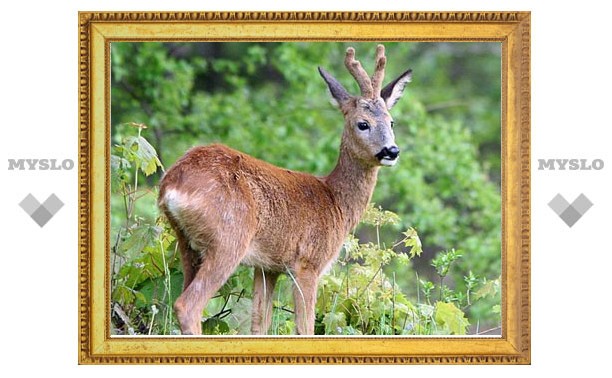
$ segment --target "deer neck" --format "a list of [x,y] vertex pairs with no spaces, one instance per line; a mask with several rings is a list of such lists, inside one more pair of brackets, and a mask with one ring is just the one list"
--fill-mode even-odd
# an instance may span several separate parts
[[333,170],[325,179],[325,181],[331,190],[344,217],[346,232],[350,232],[358,223],[372,195],[376,183],[379,166],[369,166],[363,162],[351,156],[350,153],[343,143],[340,148],[340,153],[337,165]]

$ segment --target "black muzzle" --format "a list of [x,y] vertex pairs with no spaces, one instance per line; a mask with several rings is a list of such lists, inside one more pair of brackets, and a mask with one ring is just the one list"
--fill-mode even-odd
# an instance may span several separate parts
[[385,147],[377,154],[375,155],[378,160],[388,159],[390,160],[394,160],[399,156],[400,152],[399,147],[395,146],[388,147],[390,148]]

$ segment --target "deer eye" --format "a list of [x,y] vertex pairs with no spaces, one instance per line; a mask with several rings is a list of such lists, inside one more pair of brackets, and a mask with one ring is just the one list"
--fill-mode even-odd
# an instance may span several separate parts
[[359,130],[364,131],[370,129],[370,125],[367,123],[369,122],[361,121],[357,123],[357,126]]
[[391,121],[390,124],[391,128],[394,128],[394,121]]

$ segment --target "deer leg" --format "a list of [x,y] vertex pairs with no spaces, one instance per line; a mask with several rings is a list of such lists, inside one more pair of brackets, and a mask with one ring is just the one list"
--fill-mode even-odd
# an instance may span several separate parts
[[199,253],[192,249],[186,239],[182,233],[177,232],[178,247],[180,251],[181,255],[181,260],[183,268],[183,291],[186,290],[189,285],[192,281],[195,275],[197,268],[199,264]]
[[201,334],[201,320],[202,312],[208,302],[222,286],[227,280],[237,267],[247,251],[247,241],[239,242],[234,235],[234,240],[238,243],[228,243],[226,244],[214,243],[209,244],[201,259],[201,263],[194,275],[192,280],[179,297],[174,304],[174,308],[181,330],[182,334]]
[[199,253],[190,247],[187,237],[178,225],[177,221],[173,218],[171,214],[166,213],[169,222],[171,226],[175,231],[179,252],[180,250],[181,261],[183,268],[183,291],[187,288],[193,279],[197,268],[199,264]]
[[276,282],[280,274],[279,272],[275,272],[267,271],[259,267],[254,267],[253,299],[252,320],[251,329],[251,333],[254,335],[267,334],[271,322],[273,310],[273,293]]
[[315,310],[318,279],[318,274],[313,270],[298,268],[294,274],[294,289],[293,291],[297,334],[304,335],[314,335]]

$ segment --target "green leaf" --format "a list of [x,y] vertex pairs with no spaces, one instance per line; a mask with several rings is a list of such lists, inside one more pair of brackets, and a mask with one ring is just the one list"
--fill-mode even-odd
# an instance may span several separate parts
[[409,251],[411,258],[416,256],[420,256],[422,252],[422,244],[417,232],[414,228],[410,227],[408,230],[402,233],[405,237],[404,242],[405,247],[411,247],[410,251]]
[[359,247],[359,241],[354,235],[350,234],[349,234],[346,239],[343,245],[344,248],[346,252],[346,257],[347,259],[351,256],[353,251],[357,250]]
[[142,252],[145,247],[153,243],[161,233],[162,229],[161,227],[148,225],[143,225],[134,229],[129,237],[121,244],[120,249],[127,257],[134,256]]
[[465,335],[469,323],[463,312],[452,303],[438,302],[436,304],[435,320],[437,324],[447,329],[451,334],[460,335]]
[[112,154],[110,159],[111,173],[111,190],[115,193],[119,192],[120,189],[123,188],[127,180],[126,172],[131,166],[130,162],[126,159],[122,157]]
[[120,304],[131,303],[134,301],[135,295],[135,291],[123,284],[117,284],[113,290],[112,296],[112,300],[119,302]]
[[326,327],[326,334],[342,334],[342,328],[346,326],[346,320],[344,312],[329,312],[325,314],[323,319],[323,323]]
[[437,274],[441,277],[445,277],[448,273],[452,264],[457,260],[463,256],[453,248],[449,251],[442,251],[431,261],[431,265],[436,269]]
[[213,317],[208,319],[202,323],[202,334],[227,334],[230,330],[229,326],[226,322],[215,317]]
[[477,300],[488,296],[493,297],[498,293],[499,287],[499,281],[497,278],[496,280],[486,281],[485,282],[474,294],[474,299]]
[[477,277],[470,269],[468,276],[464,276],[464,281],[466,284],[467,289],[470,290],[474,288],[477,283],[478,279],[478,275]]
[[157,167],[163,168],[161,163],[154,148],[146,139],[141,136],[130,136],[125,139],[124,144],[125,147],[124,152],[129,150],[127,159],[135,163],[146,176],[148,176],[156,172]]
[[400,219],[398,215],[390,211],[384,210],[379,206],[375,208],[374,203],[369,203],[362,217],[361,222],[367,224],[374,226],[391,225],[395,225],[399,223]]
[[[157,301],[168,301],[168,303],[174,303],[174,302],[182,292],[183,274],[175,271],[170,277],[170,286],[171,292],[167,293],[164,284],[166,277],[162,276],[146,279],[139,287],[139,291],[143,297],[136,298],[143,301],[138,305],[143,305],[147,303],[153,303]],[[170,298],[165,299],[168,294]]]
[[138,305],[143,306],[150,302],[151,301],[147,301],[146,295],[140,291],[138,291],[134,290],[135,299],[134,303]]
[[111,155],[110,164],[111,168],[111,172],[115,172],[114,171],[127,169],[131,167],[129,161],[122,157],[112,154]]
[[350,298],[346,298],[338,307],[339,310],[343,311],[346,320],[347,318],[350,323],[352,318],[358,318],[360,314],[359,313],[359,306],[355,299]]
[[434,306],[429,305],[425,304],[419,304],[418,306],[418,310],[422,316],[426,317],[430,317],[434,314],[434,310],[435,310]]
[[402,253],[396,255],[396,259],[400,265],[401,264],[403,266],[408,266],[410,262],[410,258],[411,258],[408,254]]

